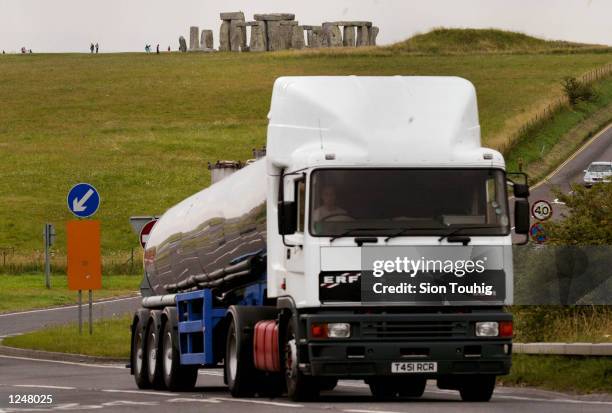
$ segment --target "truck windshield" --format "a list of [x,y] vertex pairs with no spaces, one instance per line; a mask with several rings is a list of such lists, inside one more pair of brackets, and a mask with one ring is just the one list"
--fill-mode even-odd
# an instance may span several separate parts
[[453,229],[461,227],[461,235],[505,235],[509,233],[509,225],[505,176],[503,170],[491,169],[344,169],[318,169],[311,174],[310,221],[310,233],[315,236],[338,236],[347,232],[352,235],[393,235],[401,231],[401,235],[442,235]]

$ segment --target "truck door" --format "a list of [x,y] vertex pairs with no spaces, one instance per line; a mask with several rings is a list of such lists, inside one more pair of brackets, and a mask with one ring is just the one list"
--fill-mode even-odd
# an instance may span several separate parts
[[304,251],[303,247],[304,243],[305,223],[306,199],[306,179],[302,176],[297,177],[291,176],[286,176],[285,197],[288,198],[292,197],[296,203],[297,213],[297,230],[295,234],[285,236],[285,241],[287,245],[285,248],[285,267],[288,273],[294,275],[304,275]]

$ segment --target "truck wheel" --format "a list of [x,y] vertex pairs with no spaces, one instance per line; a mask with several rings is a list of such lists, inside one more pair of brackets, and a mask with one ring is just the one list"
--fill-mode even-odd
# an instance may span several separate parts
[[368,384],[373,397],[377,400],[381,401],[390,400],[396,397],[398,393],[396,380],[393,380],[385,378],[372,378],[367,380],[367,384]]
[[160,331],[155,321],[151,320],[147,329],[146,340],[147,373],[149,383],[156,389],[163,389],[164,387],[162,368],[161,347],[161,342],[159,338]]
[[286,329],[284,344],[284,355],[283,359],[284,363],[285,377],[287,392],[289,398],[294,401],[304,401],[311,400],[317,397],[319,393],[319,385],[313,379],[302,374],[299,370],[299,357],[297,347],[297,336],[295,332],[295,327],[290,319]]
[[319,389],[322,391],[330,391],[334,390],[338,383],[338,379],[336,378],[323,377],[318,380]]
[[425,391],[426,383],[426,378],[416,377],[411,378],[406,378],[402,380],[398,381],[398,390],[400,397],[421,397]]
[[231,395],[236,398],[253,396],[255,393],[255,386],[257,382],[257,372],[253,366],[252,345],[247,334],[244,333],[244,325],[238,312],[232,318],[227,332],[226,351],[224,366],[227,382]]
[[162,345],[162,353],[161,357],[162,361],[163,380],[166,388],[172,391],[188,391],[194,389],[198,376],[198,370],[197,366],[186,365],[184,366],[180,364],[180,354],[178,346],[178,337],[174,330],[174,323],[168,320],[164,323]]
[[131,362],[133,370],[135,381],[139,389],[147,389],[151,387],[151,383],[149,381],[147,372],[148,370],[146,352],[146,342],[143,336],[144,336],[143,319],[139,318],[132,331],[132,358]]
[[485,402],[491,399],[495,386],[496,380],[495,376],[472,376],[463,381],[459,385],[459,391],[463,401],[474,402]]

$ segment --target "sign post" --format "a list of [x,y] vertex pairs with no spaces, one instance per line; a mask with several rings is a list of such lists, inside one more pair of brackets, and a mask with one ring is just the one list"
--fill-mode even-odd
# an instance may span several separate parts
[[[68,263],[68,289],[78,292],[78,310],[79,334],[82,334],[82,290],[88,290],[89,328],[89,335],[93,334],[93,290],[101,288],[101,264],[100,241],[100,222],[96,220],[71,220],[66,224]],[[74,186],[70,191],[67,198],[68,208],[75,215],[80,218],[87,218],[94,214],[98,209],[100,202],[100,197],[96,189],[89,184],[82,183]]]
[[44,237],[45,264],[45,284],[47,289],[51,289],[50,270],[50,247],[53,245],[55,236],[55,229],[53,225],[54,224],[46,223],[44,227],[43,235]]

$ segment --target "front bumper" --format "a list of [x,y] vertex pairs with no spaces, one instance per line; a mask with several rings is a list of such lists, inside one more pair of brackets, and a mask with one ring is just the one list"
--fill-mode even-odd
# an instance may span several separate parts
[[511,315],[501,311],[492,313],[464,314],[414,314],[338,315],[322,314],[301,316],[305,333],[310,331],[310,323],[335,322],[349,322],[352,327],[351,339],[311,339],[305,334],[300,342],[301,360],[308,361],[300,365],[301,370],[307,375],[357,379],[375,376],[403,376],[400,374],[391,372],[391,363],[396,362],[437,362],[437,371],[433,373],[417,373],[428,378],[438,378],[442,376],[483,374],[492,375],[504,375],[509,373],[511,365],[511,338],[487,337],[475,337],[473,326],[476,321],[495,321],[512,320]]

